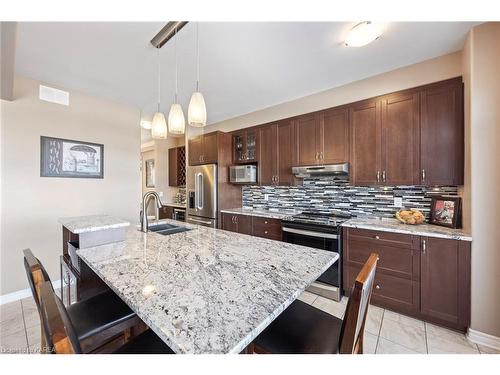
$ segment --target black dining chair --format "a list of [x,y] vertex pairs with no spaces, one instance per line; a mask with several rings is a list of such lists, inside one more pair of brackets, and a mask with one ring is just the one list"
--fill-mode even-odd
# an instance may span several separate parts
[[[40,310],[46,348],[46,353],[55,354],[83,354],[82,347],[76,330],[73,324],[72,318],[62,302],[55,293],[50,282],[43,282],[40,287]],[[152,330],[149,329],[129,341],[113,353],[120,354],[175,354]]]
[[[98,350],[102,350],[106,351],[106,345],[112,341],[123,335],[128,337],[130,329],[142,323],[142,322],[130,308],[113,292],[110,290],[84,300],[71,304],[67,309],[67,314],[71,319],[75,334],[81,344],[81,349],[87,353]],[[43,284],[47,282],[53,290],[48,274],[39,259],[35,257],[30,249],[24,249],[24,264],[29,284],[41,319],[40,289]],[[43,324],[41,326],[41,338],[42,348],[46,345]]]
[[365,323],[373,286],[378,258],[378,254],[372,253],[356,278],[347,306],[345,316],[343,320],[336,317],[299,300],[295,301],[260,334],[250,346],[247,352],[282,354],[363,354],[363,339]]

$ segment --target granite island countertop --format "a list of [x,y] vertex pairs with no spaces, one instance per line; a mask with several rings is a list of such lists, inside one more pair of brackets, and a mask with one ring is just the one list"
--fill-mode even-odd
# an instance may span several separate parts
[[59,218],[58,222],[65,227],[71,232],[75,234],[79,234],[109,229],[114,229],[124,227],[128,227],[131,223],[128,221],[113,217],[109,215],[102,214],[100,215],[93,215],[74,217],[67,217]]
[[226,213],[252,216],[269,218],[282,220],[289,216],[295,215],[301,213],[301,211],[293,210],[286,211],[272,210],[261,209],[243,208],[233,208],[231,209],[225,209],[221,210],[221,213]]
[[190,231],[165,236],[153,232],[143,233],[132,227],[127,228],[126,241],[78,250],[77,254],[89,265],[91,269],[135,311],[139,317],[177,353],[239,353],[311,284],[320,275],[338,259],[338,254],[331,252],[170,220],[161,220],[166,223],[187,227]]
[[388,218],[364,217],[355,217],[344,222],[341,226],[345,227],[374,230],[423,236],[443,238],[467,241],[472,241],[472,237],[459,229],[455,229],[429,224],[426,223],[418,225],[407,225],[400,222],[396,219]]

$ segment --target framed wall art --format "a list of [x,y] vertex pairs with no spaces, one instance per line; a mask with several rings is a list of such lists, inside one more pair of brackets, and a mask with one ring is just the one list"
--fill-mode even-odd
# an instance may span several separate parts
[[104,176],[104,145],[88,142],[41,136],[40,151],[41,149],[40,170],[40,177],[83,178],[97,178],[102,179]]
[[155,186],[155,160],[153,159],[147,159],[149,160],[145,160],[146,178],[146,187],[149,188],[154,188]]

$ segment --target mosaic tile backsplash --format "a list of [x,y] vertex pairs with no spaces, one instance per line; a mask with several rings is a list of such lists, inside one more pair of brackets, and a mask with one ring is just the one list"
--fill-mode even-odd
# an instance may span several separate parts
[[[382,217],[392,217],[401,208],[394,206],[394,197],[402,197],[404,209],[416,208],[422,211],[428,220],[430,212],[431,196],[436,195],[445,195],[458,196],[458,187],[454,186],[431,187],[417,186],[371,187],[351,186],[347,181],[332,177],[321,177],[323,178],[304,179],[302,186],[244,186],[242,190],[242,204],[244,208],[289,210],[310,211],[321,213],[338,214],[350,214],[354,216],[371,215]],[[269,200],[264,200],[267,193]]]

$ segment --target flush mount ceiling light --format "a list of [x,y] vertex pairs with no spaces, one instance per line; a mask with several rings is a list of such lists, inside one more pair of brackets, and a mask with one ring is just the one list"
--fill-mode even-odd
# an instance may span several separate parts
[[203,95],[199,90],[199,25],[197,22],[196,33],[196,43],[197,65],[197,72],[196,91],[192,95],[189,105],[188,110],[188,122],[190,126],[197,127],[205,127],[207,119],[207,114],[206,107]]
[[174,102],[171,107],[168,118],[168,129],[170,133],[175,134],[185,134],[185,119],[183,111],[181,106],[178,102],[178,75],[177,52],[177,30],[175,33],[175,93]]
[[167,125],[166,123],[164,114],[160,110],[160,98],[161,86],[160,63],[160,50],[161,49],[157,48],[158,54],[158,95],[157,112],[154,114],[152,124],[151,130],[152,138],[157,139],[166,139],[168,135]]
[[358,24],[351,29],[345,41],[345,45],[351,47],[359,47],[364,46],[370,43],[379,38],[382,33],[383,29],[383,25],[378,23],[374,23],[369,21],[365,21]]

